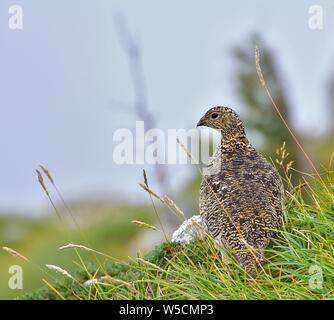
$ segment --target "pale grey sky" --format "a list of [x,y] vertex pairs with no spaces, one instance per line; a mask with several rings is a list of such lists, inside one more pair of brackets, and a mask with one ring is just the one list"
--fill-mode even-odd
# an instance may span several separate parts
[[[143,0],[139,1],[77,0],[0,0],[0,145],[1,155],[0,178],[0,210],[41,211],[49,206],[37,183],[34,170],[41,163],[49,167],[66,197],[73,198],[91,194],[126,195],[135,199],[143,195],[137,184],[141,180],[142,166],[115,166],[112,157],[112,136],[115,129],[122,127],[134,128],[135,112],[117,112],[110,107],[113,100],[133,102],[133,91],[127,62],[116,36],[113,20],[114,15],[121,12],[127,20],[131,29],[140,40],[143,52],[143,62],[148,88],[150,108],[158,117],[158,126],[164,129],[195,126],[198,119],[209,106],[220,104],[242,107],[234,93],[232,46],[242,44],[253,31],[259,32],[278,57],[280,69],[284,75],[289,96],[295,106],[294,113],[295,124],[299,129],[316,131],[322,121],[332,121],[324,112],[326,96],[325,84],[333,70],[334,50],[333,36],[334,24],[334,3],[330,1],[212,1],[169,0],[165,1]],[[308,26],[308,8],[315,3],[323,7],[324,27],[322,31],[311,31]],[[24,16],[22,31],[13,31],[8,28],[8,7],[14,4],[22,5]],[[174,166],[169,169],[177,185],[190,171],[190,167]]]

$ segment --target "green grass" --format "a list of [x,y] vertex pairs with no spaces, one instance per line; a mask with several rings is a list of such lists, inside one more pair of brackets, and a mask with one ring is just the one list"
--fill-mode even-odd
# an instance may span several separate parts
[[[73,275],[75,281],[64,277],[63,281],[53,283],[37,291],[24,295],[22,299],[334,299],[334,189],[333,174],[329,173],[320,179],[312,178],[309,182],[305,182],[294,188],[288,184],[285,199],[285,226],[277,234],[266,251],[266,262],[260,272],[253,277],[247,274],[233,258],[228,264],[222,260],[213,240],[208,236],[187,245],[178,245],[167,242],[158,247],[147,256],[135,258],[122,262],[107,258],[100,264],[92,263],[82,259]],[[88,286],[82,285],[87,279],[99,279],[98,283]]]
[[[78,268],[77,263],[81,261],[74,250],[59,251],[58,248],[70,242],[85,244],[87,239],[89,245],[100,251],[111,252],[116,258],[125,258],[132,253],[129,250],[129,243],[133,242],[142,230],[132,223],[131,220],[141,220],[151,223],[155,214],[150,207],[123,205],[122,206],[106,207],[103,212],[93,206],[89,223],[84,223],[79,231],[75,228],[68,230],[64,230],[56,217],[48,215],[44,218],[12,217],[14,216],[0,217],[0,246],[10,247],[26,256],[33,263],[27,263],[12,256],[0,249],[0,299],[10,299],[34,290],[44,285],[43,278],[53,283],[57,279],[62,279],[60,275],[55,274],[49,271],[50,276],[46,276],[38,267],[45,269],[45,264],[54,264],[70,270]],[[20,265],[23,270],[23,290],[12,290],[8,288],[9,276],[8,271],[11,265]],[[104,257],[94,257],[91,253],[81,252],[80,257],[86,261],[96,261],[100,264],[104,262]]]

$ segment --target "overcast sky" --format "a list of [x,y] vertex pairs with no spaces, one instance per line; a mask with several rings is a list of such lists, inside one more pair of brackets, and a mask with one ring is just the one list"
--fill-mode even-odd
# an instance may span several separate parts
[[[259,32],[279,59],[279,67],[289,89],[288,96],[295,107],[293,115],[296,127],[303,130],[316,131],[326,122],[332,121],[324,111],[326,100],[326,83],[334,68],[334,3],[330,1],[212,1],[170,0],[166,1],[54,0],[1,0],[0,5],[0,165],[0,210],[40,211],[48,208],[48,204],[36,181],[34,169],[40,164],[45,164],[52,172],[58,184],[67,198],[104,194],[113,196],[124,195],[136,199],[144,196],[137,184],[141,179],[142,166],[117,166],[112,161],[112,135],[117,128],[127,127],[133,130],[136,117],[132,109],[133,91],[127,60],[117,38],[113,18],[115,14],[122,13],[141,44],[143,55],[143,65],[148,87],[150,109],[157,115],[159,128],[191,128],[210,106],[218,104],[242,107],[234,93],[232,46],[244,44],[252,32]],[[21,5],[23,10],[23,29],[14,31],[8,27],[9,7],[14,4]],[[323,7],[323,30],[310,30],[308,8],[315,3]],[[169,169],[176,186],[191,172],[189,166],[174,166]],[[115,101],[125,102],[121,107],[115,108]]]

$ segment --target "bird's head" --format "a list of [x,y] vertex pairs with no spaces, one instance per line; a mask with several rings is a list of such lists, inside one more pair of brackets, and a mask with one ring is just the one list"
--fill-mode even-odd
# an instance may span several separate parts
[[225,138],[226,137],[234,133],[238,133],[240,135],[245,135],[243,124],[236,112],[232,109],[228,107],[222,106],[217,106],[208,110],[205,114],[199,121],[196,126],[204,126],[219,130]]

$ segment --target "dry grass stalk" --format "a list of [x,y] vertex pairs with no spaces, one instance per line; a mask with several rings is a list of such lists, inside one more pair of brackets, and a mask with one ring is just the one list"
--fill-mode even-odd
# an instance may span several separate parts
[[185,214],[183,212],[175,203],[175,202],[166,195],[165,195],[163,199],[165,204],[178,216],[182,218],[184,220],[186,220]]
[[156,227],[153,226],[141,221],[136,220],[132,220],[131,223],[138,225],[137,226],[150,229],[157,230]]
[[139,184],[143,189],[151,195],[158,199],[160,202],[164,204],[172,210],[176,215],[180,217],[184,220],[186,219],[184,214],[182,210],[176,205],[172,199],[171,199],[166,195],[162,198],[149,187],[148,182],[147,176],[145,170],[143,170],[144,182],[144,184]]
[[161,198],[158,196],[160,195],[158,195],[146,185],[141,183],[139,185],[147,192],[151,195],[163,202]]
[[153,200],[152,196],[153,196],[163,202],[163,198],[162,200],[161,197],[151,190],[148,184],[148,180],[147,177],[146,172],[147,171],[143,170],[144,184],[138,184],[147,192],[148,192],[150,197],[153,208],[159,223],[162,231],[166,240],[167,241],[168,241],[167,236],[162,223],[160,217]]
[[40,167],[44,173],[48,178],[53,185],[55,185],[54,181],[50,173],[44,166],[40,165]]
[[36,171],[38,178],[39,184],[40,184],[42,188],[49,197],[49,193],[44,182],[44,181],[43,177],[41,173],[37,168]]
[[[50,194],[48,190],[45,185],[43,177],[41,173],[38,169],[36,169],[37,177],[38,175],[38,180],[42,188],[45,192],[54,210],[62,224],[65,226],[61,215],[52,199]],[[49,174],[49,172],[47,170],[48,174],[47,177]],[[45,169],[44,167],[43,171],[43,173]]]
[[131,283],[125,281],[114,277],[112,277],[108,275],[106,276],[102,276],[99,280],[99,282],[109,282],[109,283],[113,282],[127,286],[130,290],[132,290],[132,286]]
[[70,273],[60,267],[54,265],[48,264],[46,264],[46,267],[50,270],[52,270],[58,273],[60,273],[65,276],[73,280],[74,280],[73,276],[69,274]]
[[146,172],[143,168],[143,172],[144,184],[147,188],[148,186],[148,181]]
[[73,249],[82,249],[86,251],[93,252],[95,252],[95,250],[87,247],[83,245],[79,245],[70,243],[69,244],[59,247],[58,250]]
[[27,262],[29,262],[29,259],[18,252],[8,247],[4,247],[6,246],[2,247],[2,249],[8,253],[13,256],[21,259]]
[[256,46],[255,49],[255,59],[256,71],[258,75],[260,82],[263,87],[267,86],[266,85],[263,75],[262,70],[260,64],[260,52],[258,46]]
[[256,71],[257,69],[259,79],[267,94],[276,112],[285,126],[289,132],[294,141],[301,151],[312,168],[321,182],[324,188],[328,194],[332,199],[334,202],[334,196],[330,191],[327,186],[313,162],[311,158],[307,153],[300,142],[299,141],[297,137],[284,118],[278,107],[275,102],[267,86],[262,73],[260,65],[260,53],[258,48],[256,46],[255,51],[255,57]]
[[155,269],[157,269],[162,272],[164,272],[166,271],[159,266],[146,260],[142,258],[138,257],[137,260],[137,261],[149,266]]
[[80,249],[105,257],[111,260],[123,263],[123,261],[111,256],[107,254],[96,250],[83,245],[69,243],[69,244],[59,247],[58,250],[63,250],[72,249],[77,250],[75,249]]

